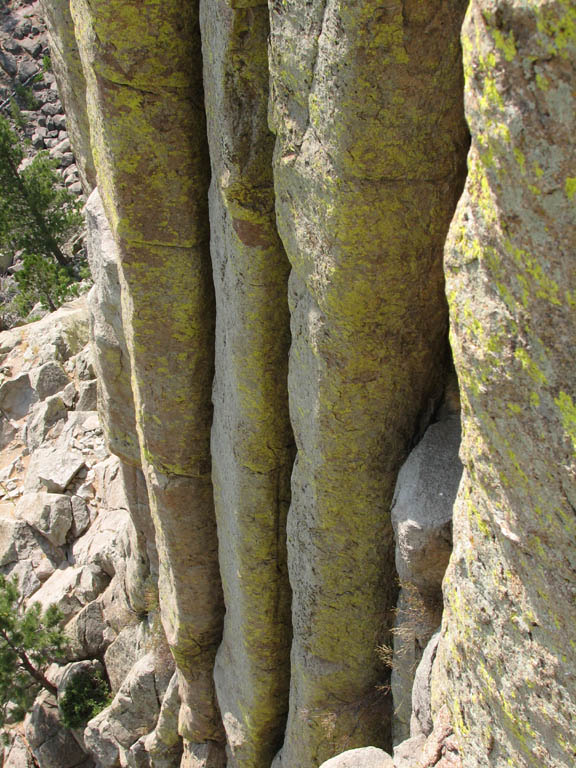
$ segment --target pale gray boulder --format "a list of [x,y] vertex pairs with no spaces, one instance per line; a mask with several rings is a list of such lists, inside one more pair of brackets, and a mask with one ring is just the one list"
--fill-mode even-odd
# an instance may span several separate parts
[[18,420],[27,415],[32,405],[38,401],[38,396],[31,384],[29,373],[21,373],[21,374],[3,382],[0,388],[0,409],[6,418]]
[[64,728],[60,722],[57,705],[54,697],[44,690],[37,698],[30,713],[25,718],[25,732],[27,741],[33,753],[37,764],[43,768],[87,768],[93,765],[93,761],[89,758],[68,729]]
[[425,650],[415,674],[412,690],[412,714],[410,724],[410,736],[415,737],[420,735],[429,736],[434,726],[431,707],[431,689],[432,669],[436,656],[440,634],[439,629],[432,637]]
[[321,768],[394,768],[394,764],[390,755],[381,749],[373,747],[365,747],[346,751],[322,763]]
[[456,414],[443,421],[433,424],[428,428],[422,439],[410,454],[399,473],[393,502],[392,519],[396,540],[396,564],[400,583],[406,582],[416,586],[422,594],[435,594],[440,587],[452,548],[452,511],[462,473],[462,465],[458,455],[461,431],[460,420]]
[[29,452],[33,452],[41,446],[51,428],[59,421],[66,419],[67,415],[67,408],[65,403],[60,396],[54,395],[35,405],[32,409],[32,413],[26,425],[26,444]]
[[54,546],[59,547],[65,544],[68,533],[72,525],[73,518],[70,497],[60,494],[41,492],[24,494],[18,501],[15,510],[16,516],[26,522],[51,542]]
[[31,370],[29,374],[31,386],[36,392],[40,400],[44,400],[48,397],[56,394],[60,392],[70,383],[70,379],[62,367],[58,362],[52,360],[45,363],[39,367]]

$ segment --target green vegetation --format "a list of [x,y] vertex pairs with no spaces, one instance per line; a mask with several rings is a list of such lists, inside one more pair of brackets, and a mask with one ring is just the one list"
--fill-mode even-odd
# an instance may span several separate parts
[[60,626],[62,614],[55,606],[50,606],[43,614],[38,602],[22,612],[20,595],[15,581],[10,581],[0,574],[0,726],[5,723],[8,712],[13,719],[22,719],[41,687],[56,695],[57,688],[45,677],[44,671],[49,664],[60,658],[64,647],[64,636]]
[[22,267],[15,277],[20,291],[14,303],[18,312],[24,316],[38,300],[45,309],[54,310],[64,301],[78,292],[76,282],[84,276],[75,270],[71,258],[64,253],[64,244],[81,225],[82,219],[76,197],[62,187],[54,163],[46,152],[40,152],[23,170],[24,151],[19,139],[6,119],[0,116],[0,251],[22,256]]
[[106,707],[110,701],[110,688],[98,669],[90,668],[78,672],[69,680],[66,690],[59,703],[60,712],[62,723],[69,728],[81,728],[93,717]]

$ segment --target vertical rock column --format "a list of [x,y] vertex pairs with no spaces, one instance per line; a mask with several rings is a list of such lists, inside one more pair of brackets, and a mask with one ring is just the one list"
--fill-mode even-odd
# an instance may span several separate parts
[[88,86],[88,107],[100,192],[120,253],[124,328],[131,362],[137,428],[155,528],[160,566],[160,608],[165,631],[178,665],[182,703],[179,731],[192,743],[221,740],[222,732],[213,689],[212,672],[215,652],[220,639],[223,613],[210,470],[211,389],[213,374],[214,301],[210,265],[207,199],[209,168],[204,115],[198,10],[195,3],[157,2],[143,4],[134,0],[73,0],[73,13]]
[[446,247],[447,287],[450,305],[452,341],[463,401],[463,456],[465,472],[454,514],[454,551],[445,582],[445,618],[433,692],[438,708],[446,692],[466,768],[486,766],[569,768],[576,760],[576,642],[573,637],[576,618],[576,401],[574,385],[574,340],[576,336],[576,207],[575,137],[576,133],[576,11],[573,3],[557,0],[523,2],[472,0],[463,32],[466,84],[466,111],[472,134],[469,177]]
[[289,315],[287,299],[288,261],[276,230],[272,170],[273,137],[267,126],[268,86],[267,42],[269,25],[267,3],[236,3],[229,0],[207,0],[200,5],[204,58],[204,81],[212,171],[210,198],[211,246],[217,309],[216,336],[216,369],[212,439],[213,473],[222,578],[226,608],[224,635],[215,667],[216,687],[233,765],[249,768],[268,767],[282,740],[288,705],[290,634],[290,599],[285,550],[285,532],[293,457],[293,441],[288,412],[287,375],[289,336]]
[[288,557],[293,596],[292,670],[289,720],[283,749],[276,762],[284,768],[312,768],[341,750],[368,745],[389,746],[387,702],[376,686],[385,678],[375,650],[385,637],[396,590],[393,537],[388,513],[397,471],[422,418],[429,414],[440,389],[445,365],[447,317],[442,272],[442,246],[461,186],[467,135],[463,119],[459,37],[464,1],[366,2],[270,1],[271,23],[272,122],[278,137],[274,165],[279,230],[292,265],[290,284],[292,335],[289,381],[290,411],[298,448],[288,525]]
[[59,93],[66,111],[67,129],[74,153],[81,181],[86,193],[91,191],[96,184],[96,176],[90,143],[90,130],[86,102],[86,85],[72,19],[69,0],[42,0],[42,9],[47,25],[51,59],[58,84]]
[[91,326],[91,339],[95,369],[98,377],[98,412],[110,451],[119,457],[123,483],[131,517],[134,524],[135,545],[131,566],[127,572],[130,605],[138,612],[147,610],[145,583],[151,572],[156,578],[158,573],[158,560],[145,480],[141,468],[140,450],[136,426],[134,400],[131,384],[131,368],[122,319],[118,255],[118,250],[109,226],[98,189],[94,189],[85,206],[88,258],[94,284],[88,295]]

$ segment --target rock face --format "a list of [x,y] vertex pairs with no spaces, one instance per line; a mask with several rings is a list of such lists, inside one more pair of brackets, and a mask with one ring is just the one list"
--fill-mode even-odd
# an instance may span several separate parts
[[220,565],[226,608],[224,634],[214,669],[218,698],[233,765],[255,768],[269,764],[282,741],[288,702],[290,635],[290,589],[287,576],[285,534],[293,454],[286,379],[289,339],[287,284],[289,265],[275,227],[272,167],[273,136],[267,128],[268,71],[266,50],[269,25],[266,5],[246,8],[225,0],[200,4],[204,60],[205,99],[212,166],[212,185],[210,191],[211,248],[217,311],[213,426],[212,431],[213,480],[220,553]]
[[410,736],[414,705],[412,687],[416,669],[429,640],[440,624],[442,616],[442,581],[452,549],[452,511],[463,468],[458,456],[461,429],[459,415],[453,414],[444,420],[431,425],[400,470],[393,499],[392,518],[396,542],[396,564],[400,586],[394,630],[394,653],[391,681],[394,705],[393,736],[396,744]]
[[[86,312],[76,304],[33,328],[1,335],[0,570],[19,579],[26,598],[61,603],[73,662],[99,658],[105,665],[115,699],[77,737],[79,765],[89,751],[101,768],[311,768],[326,766],[421,768],[567,768],[575,763],[576,661],[573,645],[575,570],[574,242],[575,24],[570,0],[362,0],[200,0],[182,4],[169,0],[57,0],[48,11],[62,71],[78,91],[78,131],[91,146],[99,185],[86,206],[93,285],[89,300],[94,367],[86,356]],[[468,180],[446,240],[464,179],[469,137],[464,118],[460,34],[463,28],[466,109],[472,136]],[[20,737],[15,734],[7,760],[29,760]],[[67,136],[52,145],[62,164],[71,161]],[[2,52],[2,66],[23,73],[12,49]],[[39,725],[51,716],[50,702],[40,701],[35,712]],[[449,396],[454,361],[463,400]],[[53,736],[32,733],[36,757]],[[39,768],[54,764],[47,746]],[[92,410],[96,389],[102,429]],[[16,39],[28,40],[24,18]]]
[[[210,262],[207,199],[209,166],[202,95],[202,66],[197,8],[193,5],[161,3],[141,12],[140,2],[88,2],[73,0],[72,11],[87,81],[88,109],[103,202],[119,249],[124,331],[130,358],[137,427],[158,546],[160,603],[165,629],[181,675],[181,732],[189,741],[222,740],[223,732],[216,705],[212,674],[215,652],[221,636],[223,612],[210,467],[211,390],[214,366],[214,298]],[[160,129],[165,139],[160,142],[152,125]]]
[[[288,558],[293,597],[293,638],[290,710],[284,747],[276,765],[285,768],[310,768],[345,747],[390,744],[386,700],[374,692],[384,675],[374,648],[386,638],[386,622],[396,594],[392,531],[388,513],[397,472],[421,419],[441,392],[446,344],[441,250],[460,187],[466,134],[462,118],[458,36],[465,3],[414,3],[405,11],[400,3],[363,2],[361,9],[328,3],[271,3],[272,124],[277,136],[274,166],[278,226],[292,266],[289,291],[292,334],[289,378],[290,412],[298,449],[292,480],[292,501],[288,521]],[[345,634],[334,633],[334,626],[346,627]]]
[[463,30],[466,82],[466,111],[472,134],[468,181],[446,245],[447,291],[450,304],[453,351],[462,391],[464,476],[454,513],[454,551],[445,583],[446,610],[435,694],[437,703],[447,697],[466,768],[494,765],[566,767],[573,765],[576,748],[572,727],[576,710],[576,658],[571,637],[575,619],[575,459],[573,349],[575,331],[574,208],[575,63],[574,6],[560,1],[519,3],[503,1],[472,0]]
[[62,99],[67,116],[67,129],[73,148],[81,182],[87,194],[96,184],[96,175],[90,143],[90,131],[86,103],[86,85],[70,10],[70,0],[42,0],[42,8],[47,23],[51,58],[58,80],[60,98]]

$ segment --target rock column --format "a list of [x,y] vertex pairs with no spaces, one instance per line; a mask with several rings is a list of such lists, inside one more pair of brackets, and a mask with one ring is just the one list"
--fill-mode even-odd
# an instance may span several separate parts
[[69,0],[42,0],[42,9],[47,24],[50,48],[50,56],[58,84],[58,90],[66,111],[68,132],[75,156],[81,182],[86,193],[90,192],[96,184],[96,176],[90,142],[90,129],[86,101],[86,84],[72,20]]
[[573,724],[576,716],[576,643],[572,637],[576,618],[576,530],[574,340],[576,333],[576,275],[573,256],[576,244],[574,137],[576,133],[576,12],[572,3],[561,0],[514,2],[506,0],[472,0],[463,32],[466,82],[466,111],[472,134],[469,177],[446,247],[447,288],[450,304],[452,338],[463,403],[463,455],[465,474],[455,509],[454,526],[455,548],[445,583],[445,617],[434,691],[437,708],[446,691],[466,768],[512,765],[516,768],[567,768],[574,765],[576,746]]
[[160,608],[166,635],[178,665],[181,697],[180,732],[190,743],[219,742],[223,736],[212,679],[215,651],[220,640],[223,614],[210,469],[211,390],[214,364],[214,299],[210,265],[207,199],[209,168],[203,100],[201,52],[197,5],[165,1],[145,4],[123,0],[74,0],[73,13],[88,85],[88,105],[95,159],[103,202],[119,248],[124,325],[129,353],[140,447],[154,521],[160,566]]
[[463,119],[459,33],[465,2],[362,2],[271,0],[272,123],[277,135],[274,168],[279,230],[292,266],[289,291],[292,331],[289,379],[290,411],[298,448],[288,523],[288,557],[293,596],[293,632],[290,710],[284,747],[275,764],[284,768],[312,768],[342,750],[363,746],[388,746],[390,738],[386,696],[377,688],[386,678],[375,649],[386,637],[397,586],[389,509],[397,471],[420,424],[428,419],[441,389],[445,367],[447,318],[442,271],[442,245],[461,188],[467,137]]
[[213,476],[220,551],[220,565],[226,608],[223,642],[218,653],[215,670],[216,687],[230,752],[230,765],[254,768],[269,766],[282,741],[288,705],[290,631],[290,593],[286,564],[285,532],[293,457],[293,439],[288,415],[287,368],[290,333],[287,288],[289,265],[276,230],[272,170],[273,137],[267,126],[268,88],[267,42],[269,25],[267,3],[238,3],[227,0],[212,0],[201,3],[205,97],[212,170],[210,197],[211,246],[217,310],[216,331],[216,368],[212,438]]

